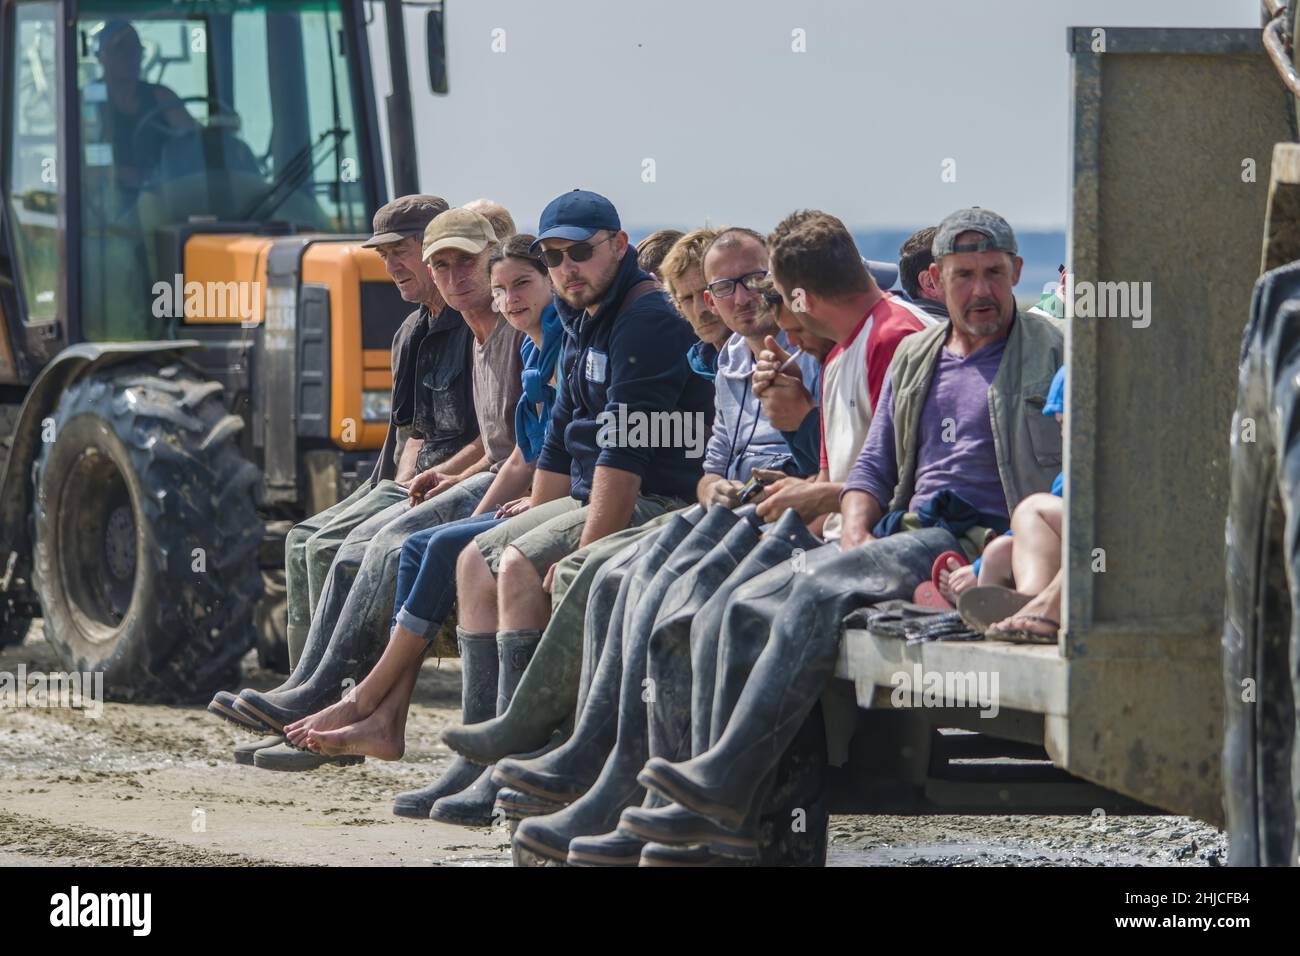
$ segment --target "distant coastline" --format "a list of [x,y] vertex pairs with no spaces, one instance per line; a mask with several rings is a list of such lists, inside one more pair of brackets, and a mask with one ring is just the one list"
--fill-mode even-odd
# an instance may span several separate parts
[[[1016,289],[1017,298],[1032,301],[1038,297],[1047,283],[1055,283],[1058,278],[1058,267],[1065,262],[1066,236],[1063,230],[1048,231],[1017,231],[1017,238],[1024,264],[1021,280]],[[854,238],[863,256],[869,259],[896,262],[898,249],[912,231],[904,229],[854,231]],[[634,244],[663,226],[628,228],[629,235]]]

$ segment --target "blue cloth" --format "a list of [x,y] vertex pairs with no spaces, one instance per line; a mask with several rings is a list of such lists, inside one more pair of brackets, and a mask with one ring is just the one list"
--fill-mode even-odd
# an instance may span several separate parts
[[[997,532],[1007,531],[1008,521],[1003,516],[983,514],[960,495],[950,490],[945,489],[932,496],[914,513],[922,527],[941,527],[959,539],[973,527],[985,527]],[[902,520],[906,512],[899,510],[887,513],[872,530],[873,537],[886,537],[901,531]]]
[[[527,462],[535,462],[541,453],[557,390],[549,383],[555,372],[565,336],[564,328],[555,307],[551,303],[542,314],[542,345],[540,349],[526,336],[520,346],[523,369],[521,377],[523,390],[515,413],[515,430],[516,440]],[[539,415],[537,405],[543,406]]]
[[610,287],[593,316],[558,299],[555,303],[568,334],[561,359],[564,379],[556,397],[550,429],[537,465],[542,470],[571,476],[570,496],[585,503],[590,498],[596,466],[610,467],[640,476],[642,495],[663,495],[693,500],[703,467],[688,439],[657,448],[654,442],[624,440],[627,422],[662,422],[667,412],[683,431],[688,427],[705,442],[712,426],[714,390],[711,384],[692,372],[686,356],[695,336],[660,289],[649,291],[620,311],[628,292],[651,277],[637,266],[634,253],[622,258]]
[[715,380],[718,364],[718,351],[714,346],[707,342],[700,340],[693,344],[687,353],[688,364],[695,373],[711,382]]
[[1061,365],[1055,374],[1050,386],[1042,414],[1046,416],[1064,413],[1065,365]]
[[401,624],[428,640],[432,639],[450,612],[456,596],[456,565],[459,554],[475,537],[505,520],[487,514],[465,518],[412,534],[403,546],[398,570],[395,609],[392,626]]
[[821,434],[820,407],[815,407],[806,416],[797,431],[781,432],[792,454],[794,473],[799,476],[815,476],[820,470]]

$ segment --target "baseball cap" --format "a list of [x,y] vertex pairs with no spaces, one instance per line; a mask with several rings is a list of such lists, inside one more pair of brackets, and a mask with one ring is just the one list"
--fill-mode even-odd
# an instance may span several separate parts
[[[936,260],[947,254],[961,252],[1004,251],[1014,256],[1018,254],[1018,248],[1013,230],[1004,218],[989,210],[978,207],[970,207],[950,214],[938,226],[931,248],[932,254]],[[959,247],[956,242],[958,235],[968,231],[977,232],[985,236],[986,240],[976,243],[964,243]]]
[[490,221],[476,212],[463,208],[454,208],[440,214],[429,223],[424,232],[422,257],[425,261],[435,252],[445,248],[454,248],[476,256],[491,244],[498,241]]
[[616,209],[608,199],[596,193],[575,188],[551,201],[544,209],[540,218],[537,238],[531,246],[531,251],[535,252],[543,239],[554,238],[579,241],[588,239],[599,230],[620,231],[621,225]]
[[400,197],[385,204],[375,213],[372,224],[374,235],[361,245],[368,248],[400,241],[405,238],[423,236],[426,227],[434,218],[448,209],[448,203],[440,197],[419,194]]

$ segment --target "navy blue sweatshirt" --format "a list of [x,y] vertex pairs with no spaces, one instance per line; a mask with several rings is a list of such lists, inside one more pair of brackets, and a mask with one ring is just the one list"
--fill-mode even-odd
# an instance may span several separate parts
[[[585,502],[590,498],[595,466],[607,466],[641,476],[641,493],[675,496],[693,502],[702,470],[704,449],[712,428],[714,387],[691,370],[686,353],[695,339],[689,324],[682,319],[660,289],[642,295],[614,320],[628,290],[651,277],[637,267],[635,254],[630,251],[623,258],[614,279],[594,318],[555,297],[556,309],[568,333],[561,362],[564,370],[547,437],[536,467],[545,471],[571,474],[571,496]],[[650,425],[638,430],[637,421]]]

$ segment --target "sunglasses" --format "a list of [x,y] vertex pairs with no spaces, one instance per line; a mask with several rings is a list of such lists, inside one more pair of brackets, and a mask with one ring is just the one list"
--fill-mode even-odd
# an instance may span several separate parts
[[614,238],[616,234],[612,234],[594,244],[584,241],[577,242],[563,249],[550,249],[541,251],[541,258],[549,268],[558,268],[563,262],[566,256],[576,263],[584,262],[590,260],[594,252],[595,247]]

